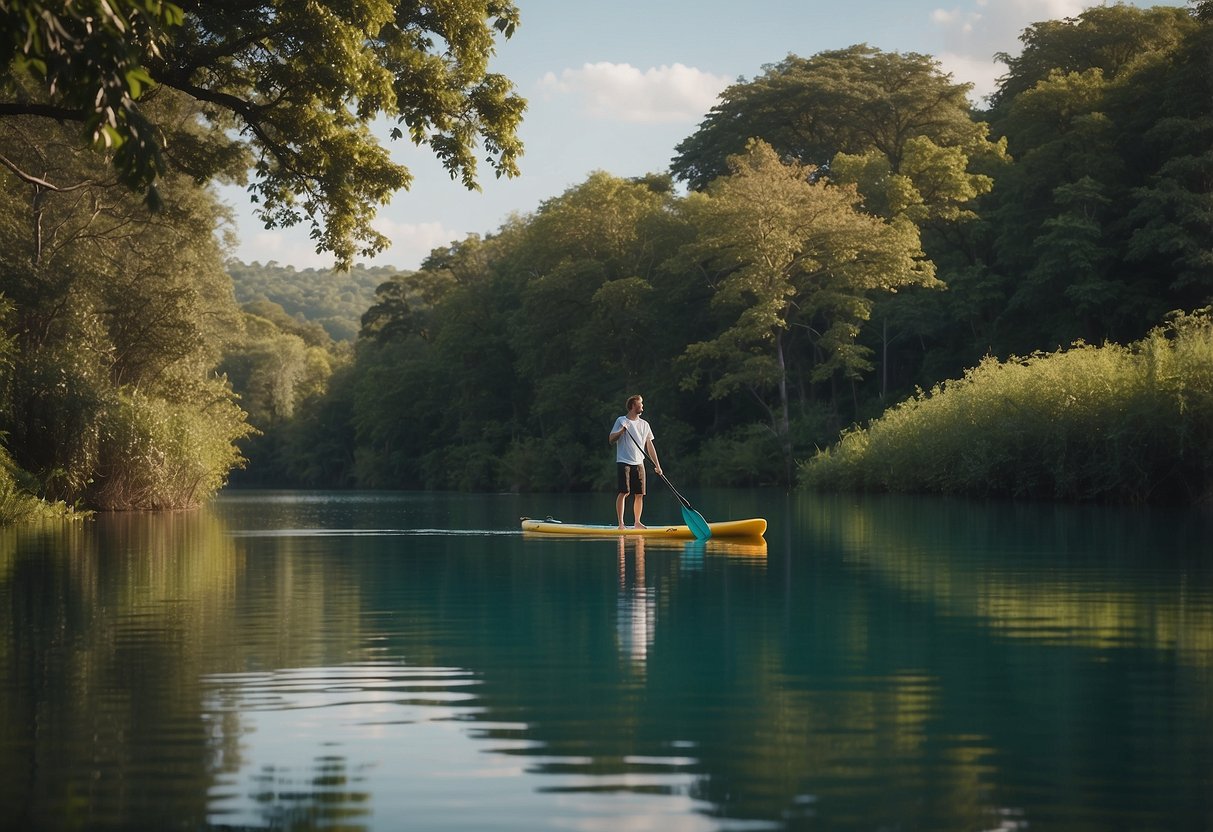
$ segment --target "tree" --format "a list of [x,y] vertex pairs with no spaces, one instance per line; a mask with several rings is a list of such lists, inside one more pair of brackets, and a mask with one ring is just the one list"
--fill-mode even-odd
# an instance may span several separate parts
[[[193,505],[219,487],[240,457],[234,444],[248,429],[226,383],[211,374],[236,311],[215,233],[224,213],[212,194],[177,171],[165,171],[163,208],[151,220],[132,193],[109,175],[97,156],[81,146],[76,131],[30,116],[0,120],[0,152],[18,167],[40,173],[35,182],[0,169],[0,282],[14,308],[5,329],[12,337],[11,362],[0,397],[0,432],[16,463],[39,479],[45,496],[102,507],[153,508]],[[181,98],[165,95],[152,105],[151,114],[171,120],[181,115]]]
[[[308,218],[318,251],[332,251],[340,267],[349,267],[356,255],[373,256],[389,242],[370,226],[377,207],[411,182],[408,169],[392,160],[370,129],[381,116],[394,121],[392,136],[430,147],[446,168],[468,188],[476,187],[481,152],[498,176],[515,176],[522,148],[516,133],[525,104],[505,77],[486,71],[498,35],[510,37],[518,22],[518,10],[509,0],[450,0],[440,3],[241,1],[91,0],[65,5],[38,0],[0,1],[8,48],[22,70],[42,82],[42,93],[33,95],[19,76],[0,84],[0,117],[27,115],[82,123],[91,140],[110,151],[121,180],[159,204],[156,182],[171,163],[204,180],[229,167],[235,152],[255,171],[249,190],[267,227],[292,226]],[[176,140],[176,125],[149,117],[146,104],[167,87],[197,100],[211,129],[209,147]],[[37,173],[0,161],[27,181],[37,179]]]
[[1107,79],[1114,79],[1124,72],[1137,70],[1145,56],[1173,51],[1191,28],[1192,18],[1182,7],[1156,6],[1145,9],[1118,3],[1110,6],[1095,6],[1074,17],[1035,23],[1024,29],[1019,39],[1024,46],[1019,54],[998,53],[994,58],[1009,67],[990,99],[992,110],[998,111],[1010,104],[1015,98],[1048,78],[1053,72],[1070,73],[1098,69]]
[[1172,276],[1169,290],[1181,308],[1191,309],[1213,301],[1213,108],[1208,105],[1213,99],[1213,2],[1194,3],[1193,15],[1199,24],[1161,66],[1150,67],[1124,103],[1130,114],[1152,113],[1152,119],[1134,130],[1140,137],[1140,166],[1151,173],[1133,192],[1135,202],[1127,218],[1132,231],[1126,256],[1134,263],[1165,264]]
[[993,129],[1004,136],[1017,163],[1004,174],[985,207],[995,229],[992,269],[1003,275],[1007,303],[996,328],[995,349],[1001,355],[1062,347],[1076,340],[1125,342],[1140,337],[1170,309],[1193,309],[1208,302],[1213,285],[1209,278],[1211,164],[1208,151],[1213,122],[1209,114],[1209,24],[1179,9],[1117,6],[1092,9],[1076,18],[1032,25],[1024,34],[1025,54],[1008,62],[1011,69],[994,98]]
[[[924,251],[936,265],[939,279],[958,291],[921,298],[914,291],[885,297],[860,341],[878,346],[882,387],[908,385],[925,362],[932,331],[921,328],[931,321],[944,321],[945,311],[926,308],[952,306],[982,271],[977,252],[981,231],[976,225],[978,201],[992,190],[996,176],[1008,162],[1004,141],[990,141],[988,125],[975,119],[968,97],[970,85],[956,83],[931,56],[883,51],[861,44],[804,58],[792,55],[749,82],[744,80],[728,88],[695,133],[679,144],[670,171],[696,189],[727,172],[726,158],[743,152],[748,140],[758,137],[772,146],[781,159],[815,167],[819,176],[858,187],[863,211],[888,219],[900,217],[918,226]],[[890,380],[890,361],[903,368],[900,378]],[[935,332],[953,333],[945,322]],[[891,344],[901,344],[901,352],[890,351]]]
[[931,56],[885,52],[863,44],[824,52],[807,59],[791,55],[779,63],[765,67],[765,73],[752,81],[742,81],[726,89],[696,132],[677,146],[670,172],[696,190],[728,172],[728,157],[744,152],[751,138],[763,139],[782,158],[830,172],[836,154],[879,154],[891,173],[915,178],[918,166],[906,162],[920,156],[926,148],[921,138],[940,149],[957,148],[964,156],[963,172],[974,155],[1001,153],[998,147],[988,142],[986,125],[973,121],[967,95],[971,85],[954,83]]
[[144,64],[160,58],[170,41],[170,31],[182,23],[181,7],[159,0],[82,0],[72,3],[53,3],[42,0],[3,0],[0,4],[4,41],[0,46],[6,57],[16,58],[16,68],[42,80],[52,99],[49,103],[28,95],[13,78],[0,85],[0,116],[33,115],[84,122],[85,133],[94,145],[115,152],[114,163],[124,183],[137,190],[147,191],[150,204],[161,204],[153,182],[163,169],[164,161],[154,125],[136,103],[144,89],[153,83]]
[[789,380],[800,340],[808,340],[812,381],[828,380],[836,373],[853,379],[871,368],[866,351],[855,343],[859,327],[869,317],[873,296],[905,286],[935,284],[933,265],[923,257],[916,226],[901,218],[887,222],[859,210],[860,197],[853,186],[831,186],[816,176],[814,168],[782,163],[773,147],[755,140],[746,153],[730,160],[732,175],[715,180],[705,193],[690,197],[686,206],[699,235],[679,256],[700,263],[715,288],[714,304],[730,311],[729,322],[714,337],[689,345],[684,356],[691,370],[685,382],[694,386],[709,377],[713,398],[746,390],[765,407],[772,431],[782,442],[790,482],[792,459]]

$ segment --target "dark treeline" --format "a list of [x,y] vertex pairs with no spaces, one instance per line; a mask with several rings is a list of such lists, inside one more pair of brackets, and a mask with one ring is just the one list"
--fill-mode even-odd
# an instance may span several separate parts
[[630,392],[643,392],[666,464],[680,481],[727,485],[787,483],[796,463],[837,440],[840,430],[983,360],[1067,347],[1074,341],[1129,343],[1162,323],[1170,310],[1197,310],[1213,298],[1211,6],[1202,2],[1189,8],[1098,6],[1073,19],[1033,24],[984,111],[973,111],[966,94],[929,56],[889,53],[865,46],[785,59],[728,88],[694,134],[677,146],[670,173],[630,181],[599,173],[485,237],[472,237],[434,252],[419,271],[384,282],[365,317],[355,356],[335,373],[330,387],[250,447],[249,481],[295,484],[446,489],[593,489],[609,481],[611,458],[604,434]]

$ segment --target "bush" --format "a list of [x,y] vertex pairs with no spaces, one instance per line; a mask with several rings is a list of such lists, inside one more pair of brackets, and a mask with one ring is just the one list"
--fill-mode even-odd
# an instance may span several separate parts
[[226,389],[216,380],[208,406],[173,402],[130,391],[123,391],[101,417],[97,472],[89,490],[90,503],[101,509],[170,509],[194,507],[222,487],[230,470],[243,462],[234,442],[251,432],[242,412],[226,393]]
[[33,477],[16,466],[6,450],[0,447],[0,526],[43,519],[65,519],[83,516],[61,501],[49,502],[41,499],[33,493],[36,483]]
[[706,440],[697,455],[699,485],[715,487],[745,487],[778,483],[787,479],[780,440],[769,428],[761,424],[752,424],[726,436],[719,436]]
[[1135,502],[1192,502],[1209,498],[1213,489],[1213,318],[1207,311],[1176,315],[1170,323],[1128,347],[1112,344],[1096,347],[1079,343],[1068,350],[1000,362],[988,357],[959,380],[939,385],[890,409],[866,428],[848,431],[835,446],[820,452],[800,468],[803,486],[819,490],[868,490]]

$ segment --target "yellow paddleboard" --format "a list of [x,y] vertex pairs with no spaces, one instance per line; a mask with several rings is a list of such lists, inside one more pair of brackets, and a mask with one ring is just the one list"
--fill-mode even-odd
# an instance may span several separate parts
[[[695,535],[687,525],[652,526],[638,530],[630,527],[621,529],[616,526],[566,523],[551,519],[541,520],[522,518],[521,527],[523,532],[539,534],[551,534],[585,536],[637,536],[679,539],[694,539]],[[745,519],[707,523],[713,538],[755,538],[764,535],[768,522],[762,518]]]

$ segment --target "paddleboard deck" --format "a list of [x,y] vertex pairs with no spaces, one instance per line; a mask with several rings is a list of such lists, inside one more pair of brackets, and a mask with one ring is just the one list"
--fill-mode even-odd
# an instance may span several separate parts
[[[673,525],[655,526],[639,529],[628,527],[621,529],[616,526],[567,523],[552,519],[542,520],[522,518],[521,531],[538,534],[613,537],[618,536],[638,536],[679,539],[695,539],[693,531],[687,525]],[[767,521],[762,518],[745,519],[707,523],[713,538],[760,538],[766,531]]]

